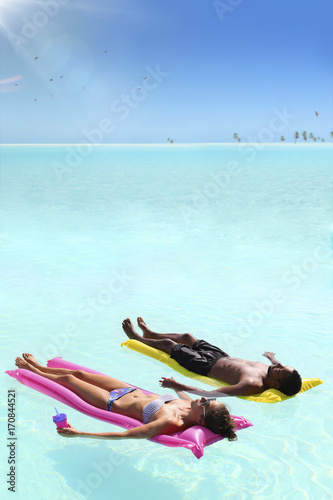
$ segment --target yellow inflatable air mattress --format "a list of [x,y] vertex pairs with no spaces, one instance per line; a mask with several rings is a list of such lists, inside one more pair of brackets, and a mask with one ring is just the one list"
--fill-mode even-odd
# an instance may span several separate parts
[[[166,353],[157,349],[148,346],[136,340],[129,340],[121,344],[122,345],[159,361],[167,365],[171,368],[185,376],[189,377],[193,379],[216,387],[226,386],[230,385],[216,379],[196,374],[179,365],[179,364]],[[276,389],[268,389],[260,394],[249,396],[236,396],[242,399],[263,403],[277,403],[291,398],[296,396],[287,396]],[[302,381],[302,387],[299,394],[323,383],[319,378],[304,378]]]

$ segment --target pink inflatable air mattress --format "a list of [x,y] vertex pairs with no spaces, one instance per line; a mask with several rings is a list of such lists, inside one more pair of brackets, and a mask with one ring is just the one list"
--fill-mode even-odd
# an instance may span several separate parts
[[[85,402],[78,396],[68,389],[56,383],[28,370],[21,369],[6,371],[6,373],[20,382],[69,406],[91,417],[123,427],[127,429],[143,425],[141,422],[132,418],[97,408]],[[204,447],[223,439],[221,436],[215,434],[208,429],[202,426],[196,425],[184,431],[178,432],[171,435],[158,435],[150,440],[171,447],[184,447],[190,450],[198,458],[202,458],[204,451]],[[60,357],[51,359],[47,366],[57,368],[80,369],[88,372],[101,374],[100,372],[66,361]],[[236,431],[252,426],[251,422],[243,417],[232,416],[236,423]],[[148,394],[152,394],[151,392],[141,389],[139,389]]]

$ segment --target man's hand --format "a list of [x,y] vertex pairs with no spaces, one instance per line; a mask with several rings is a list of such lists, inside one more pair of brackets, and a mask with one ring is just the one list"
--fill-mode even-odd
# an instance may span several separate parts
[[275,357],[275,353],[271,352],[266,352],[262,355],[269,359],[270,362],[274,365],[280,364],[279,363],[279,362]]
[[173,377],[168,378],[164,377],[162,377],[162,378],[159,382],[161,387],[168,388],[170,388],[174,390],[180,390],[181,384],[176,381]]
[[272,352],[266,352],[262,354],[264,355],[263,356],[269,359],[274,358],[276,354]]
[[76,437],[80,435],[81,433],[81,432],[68,423],[68,427],[66,428],[57,428],[57,430],[58,434],[64,437]]

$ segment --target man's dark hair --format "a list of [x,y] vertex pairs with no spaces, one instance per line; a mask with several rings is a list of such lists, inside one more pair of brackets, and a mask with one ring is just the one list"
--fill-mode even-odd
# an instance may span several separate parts
[[220,404],[219,406],[216,406],[207,412],[204,421],[207,428],[213,432],[222,436],[230,441],[236,440],[237,437],[234,431],[235,426],[236,426],[235,422],[231,417],[229,412],[224,404]]
[[279,390],[283,393],[288,396],[292,396],[298,393],[300,390],[302,386],[302,380],[299,374],[295,369],[290,375],[289,377],[285,377],[279,381]]

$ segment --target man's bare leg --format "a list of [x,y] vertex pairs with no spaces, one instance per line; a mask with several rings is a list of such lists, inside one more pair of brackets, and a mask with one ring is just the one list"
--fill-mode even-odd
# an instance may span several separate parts
[[128,338],[136,340],[141,342],[149,346],[163,351],[170,354],[172,349],[177,343],[169,338],[157,339],[146,338],[139,335],[135,330],[131,320],[128,318],[123,321],[122,325],[123,329],[128,337]]
[[192,348],[194,343],[197,339],[189,333],[180,334],[172,333],[160,333],[154,332],[148,328],[143,318],[139,317],[137,319],[138,325],[143,332],[143,338],[154,339],[160,339],[158,340],[166,339],[170,339],[177,343],[185,344]]

